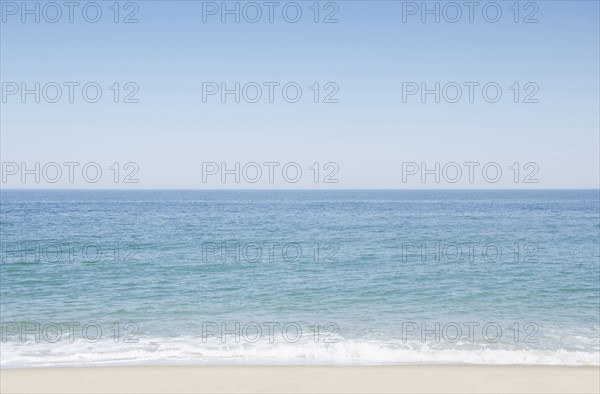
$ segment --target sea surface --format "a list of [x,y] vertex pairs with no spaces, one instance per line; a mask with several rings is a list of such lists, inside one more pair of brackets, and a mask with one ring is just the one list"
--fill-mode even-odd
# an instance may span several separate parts
[[600,227],[598,190],[544,191],[2,191],[0,196],[2,258],[0,268],[1,367],[8,367],[169,364],[406,364],[410,363],[600,365]]

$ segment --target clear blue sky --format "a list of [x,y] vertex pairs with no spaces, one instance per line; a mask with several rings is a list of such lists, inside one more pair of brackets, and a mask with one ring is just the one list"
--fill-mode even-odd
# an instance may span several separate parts
[[[81,6],[74,10],[74,22],[69,24],[67,7],[58,23],[34,22],[31,14],[23,24],[20,11],[2,1],[1,48],[1,79],[3,83],[79,82],[73,103],[68,103],[66,86],[59,103],[35,102],[31,94],[23,104],[19,94],[7,96],[1,111],[1,156],[4,163],[98,162],[105,172],[100,182],[91,185],[78,177],[75,183],[20,182],[18,176],[9,177],[4,188],[454,188],[599,188],[599,3],[595,1],[539,1],[525,9],[526,2],[520,2],[517,24],[512,1],[499,1],[503,16],[494,24],[482,17],[483,1],[474,11],[474,21],[469,24],[468,8],[462,7],[463,16],[456,24],[427,14],[425,24],[407,1],[337,1],[335,6],[320,1],[319,23],[314,23],[313,1],[298,1],[303,14],[298,23],[287,22],[282,15],[283,1],[274,10],[274,23],[268,23],[268,8],[261,5],[262,17],[257,23],[234,23],[232,14],[223,24],[219,14],[202,16],[215,8],[200,1],[137,1],[137,8],[120,9],[119,20],[134,11],[138,23],[114,23],[113,1],[99,1],[103,14],[96,24],[83,20]],[[216,176],[202,183],[202,162],[241,162],[297,162],[304,171],[300,183],[286,183],[278,173],[271,184],[264,173],[260,182],[221,183]],[[477,176],[472,184],[464,179],[456,183],[420,182],[418,176],[402,183],[402,162],[430,163],[497,162],[504,171],[500,182],[492,184]],[[249,83],[278,82],[273,103],[268,103],[266,86],[258,103],[221,101],[217,94],[202,101],[203,82]],[[419,94],[402,99],[403,82],[435,84],[477,82],[473,104],[468,101],[466,86],[461,101],[435,103],[432,94],[422,104]],[[109,167],[114,162],[139,164],[138,184],[114,184]],[[311,164],[333,162],[339,166],[335,184],[313,183]],[[537,184],[513,183],[512,163],[538,163]],[[114,103],[110,86],[119,81],[123,100],[125,82],[138,84],[137,103]],[[320,82],[320,102],[333,87],[325,91],[324,84],[331,81],[339,87],[338,103],[313,103],[313,83]],[[95,81],[104,89],[102,99],[93,105],[82,100],[80,86]],[[303,88],[299,103],[284,102],[279,87],[293,81]],[[494,104],[484,101],[480,87],[493,81],[503,88],[502,98]],[[521,102],[535,87],[523,88],[529,82],[540,88],[534,96],[538,103]],[[519,103],[514,103],[514,83],[519,82]],[[332,12],[339,23],[321,23]],[[47,8],[46,18],[54,18],[54,10]],[[456,14],[447,5],[448,19]],[[294,18],[294,9],[288,7],[288,17]],[[495,9],[488,9],[488,19],[493,18]],[[522,23],[526,19],[537,19],[538,23]],[[254,18],[254,10],[247,8],[249,18]],[[330,171],[322,169],[320,179]],[[522,168],[521,177],[531,171]]]

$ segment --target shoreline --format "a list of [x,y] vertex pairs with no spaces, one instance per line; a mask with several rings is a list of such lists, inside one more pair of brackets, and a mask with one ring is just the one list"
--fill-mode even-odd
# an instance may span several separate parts
[[459,393],[600,393],[600,366],[489,365],[456,365],[331,366],[135,366],[7,368],[0,369],[0,392],[6,393],[230,393]]

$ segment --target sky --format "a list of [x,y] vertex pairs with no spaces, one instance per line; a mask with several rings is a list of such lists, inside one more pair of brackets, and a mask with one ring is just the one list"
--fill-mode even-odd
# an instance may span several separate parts
[[404,2],[400,1],[259,1],[255,2],[153,1],[118,2],[110,1],[89,2],[1,1],[0,10],[1,138],[2,188],[221,189],[463,189],[600,188],[599,68],[599,1]]

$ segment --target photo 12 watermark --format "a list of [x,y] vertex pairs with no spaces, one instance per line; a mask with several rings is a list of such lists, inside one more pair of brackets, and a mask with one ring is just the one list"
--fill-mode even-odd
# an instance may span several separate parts
[[457,263],[461,262],[476,263],[539,263],[538,253],[540,248],[537,242],[515,242],[511,244],[506,242],[481,242],[475,241],[457,242],[427,241],[425,242],[401,242],[401,249],[402,263],[413,262]]
[[303,180],[308,180],[316,184],[320,183],[327,184],[336,184],[340,182],[339,175],[340,167],[336,162],[330,161],[324,163],[316,162],[308,164],[301,164],[297,162],[287,162],[269,161],[260,163],[254,162],[220,162],[202,162],[202,183],[240,184],[241,183],[250,184],[297,183]]
[[500,1],[496,2],[462,1],[403,1],[401,5],[402,9],[401,13],[402,23],[448,23],[452,24],[461,23],[473,24],[478,23],[496,24],[502,21],[506,21],[514,23],[535,24],[539,23],[539,15],[540,7],[538,2],[526,1]]
[[30,82],[12,82],[2,82],[2,88],[1,97],[2,103],[20,103],[24,104],[37,103],[35,104],[44,103],[50,104],[63,103],[86,103],[93,104],[101,102],[107,102],[127,104],[136,104],[140,102],[137,96],[140,90],[138,82],[121,82],[102,83],[85,81],[81,82],[75,81],[64,81],[60,82],[50,81],[42,82],[38,81]]
[[538,95],[540,88],[537,82],[515,82],[508,84],[503,84],[496,82],[477,82],[473,81],[465,82],[402,82],[402,103],[417,102],[424,103],[447,103],[451,104],[462,103],[488,103],[493,104],[503,101],[501,100],[517,103],[532,104],[536,104],[540,102]]
[[504,338],[508,338],[515,343],[521,343],[534,344],[540,341],[535,337],[539,331],[538,323],[530,322],[523,323],[517,322],[508,327],[504,326],[496,322],[401,322],[401,334],[402,342],[406,343],[410,341],[419,341],[423,343],[439,343],[443,342],[452,343],[462,342],[475,343],[498,343]]
[[339,325],[333,322],[305,324],[297,322],[202,322],[201,327],[201,337],[203,343],[209,342],[209,339],[216,339],[222,343],[256,343],[262,341],[270,343],[281,342],[296,343],[302,340],[317,343],[338,343],[339,339],[335,337],[339,331]]
[[69,161],[60,163],[56,161],[48,162],[19,162],[7,161],[1,163],[1,176],[2,184],[12,183],[31,184],[71,184],[78,183],[95,184],[101,181],[110,179],[113,183],[134,184],[139,183],[138,174],[140,170],[140,166],[135,162],[129,161],[124,163],[116,162],[108,164],[101,164],[97,162],[87,162]]
[[124,1],[99,1],[95,2],[65,1],[0,1],[0,8],[1,15],[0,19],[3,24],[16,23],[45,23],[54,24],[61,23],[72,24],[79,23],[94,24],[105,21],[116,23],[135,24],[139,23],[140,2]]
[[315,82],[308,84],[304,84],[289,81],[283,82],[270,81],[268,82],[234,82],[202,82],[202,103],[246,103],[250,104],[263,103],[273,104],[274,103],[285,103],[294,104],[302,101],[307,102],[327,104],[334,104],[339,103],[338,94],[340,90],[340,86],[335,82]]
[[209,23],[213,22],[222,23],[245,23],[249,24],[264,23],[272,24],[279,23],[294,24],[305,21],[312,22],[316,24],[339,24],[340,3],[328,1],[324,2],[310,1],[289,2],[269,1],[204,1],[202,4],[202,23]]
[[89,343],[95,343],[101,340],[110,340],[116,343],[138,343],[139,341],[136,336],[139,332],[139,327],[137,323],[133,322],[112,322],[108,324],[102,324],[95,322],[46,322],[30,321],[24,322],[10,321],[0,323],[0,338],[2,343],[14,342],[27,343],[52,343],[65,342],[72,343],[82,340]]
[[303,263],[333,263],[338,261],[337,255],[340,249],[339,245],[333,242],[293,242],[258,241],[254,242],[202,242],[202,263]]
[[450,162],[402,162],[402,183],[416,183],[455,184],[459,183],[468,184],[479,182],[495,184],[503,180],[509,180],[516,184],[536,184],[540,182],[538,175],[540,171],[540,167],[536,162],[530,161],[522,163],[518,162],[514,162],[510,164],[502,164],[493,161],[489,162],[467,161],[460,163],[456,161]]
[[1,259],[1,263],[79,263],[96,263],[100,262],[117,263],[123,263],[138,262],[136,255],[140,249],[135,242],[125,241],[103,242],[99,243],[89,242],[68,242],[52,240],[53,241],[34,241],[4,242],[0,243]]

